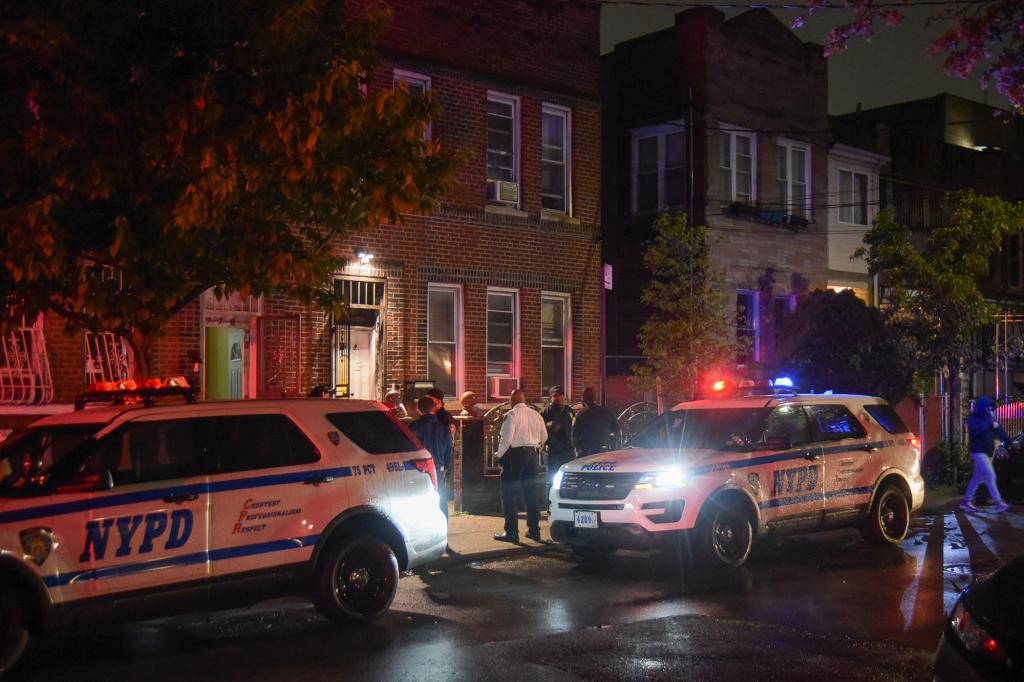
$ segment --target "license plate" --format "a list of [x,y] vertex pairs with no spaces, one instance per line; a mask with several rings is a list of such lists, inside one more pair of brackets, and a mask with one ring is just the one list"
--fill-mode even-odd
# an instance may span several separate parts
[[599,528],[599,519],[598,512],[594,511],[575,510],[574,515],[574,524],[576,528]]

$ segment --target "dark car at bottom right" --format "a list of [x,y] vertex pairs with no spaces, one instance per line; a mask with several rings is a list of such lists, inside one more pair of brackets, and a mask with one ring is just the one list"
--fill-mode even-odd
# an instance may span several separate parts
[[934,676],[936,680],[1024,680],[1024,581],[1024,555],[1021,555],[987,576],[977,579],[961,593],[947,620],[934,662]]

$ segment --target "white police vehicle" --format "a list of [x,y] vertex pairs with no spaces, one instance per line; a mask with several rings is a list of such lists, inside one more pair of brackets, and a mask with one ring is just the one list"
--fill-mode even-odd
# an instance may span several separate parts
[[128,391],[148,404],[97,407],[45,418],[0,445],[0,671],[8,670],[24,650],[29,634],[94,620],[136,619],[192,610],[237,606],[284,594],[310,594],[321,612],[336,620],[369,618],[387,609],[394,597],[400,572],[441,556],[447,543],[446,522],[439,509],[433,461],[417,440],[378,403],[354,400],[263,400],[151,405],[165,390]]
[[550,495],[551,536],[584,556],[599,556],[620,548],[693,547],[705,564],[735,568],[747,560],[754,538],[770,533],[787,534],[850,526],[859,526],[865,539],[875,544],[899,544],[909,528],[910,513],[922,506],[924,495],[918,441],[888,404],[880,398],[851,395],[773,393],[715,398],[678,404],[641,431],[626,449],[579,458],[559,468]]

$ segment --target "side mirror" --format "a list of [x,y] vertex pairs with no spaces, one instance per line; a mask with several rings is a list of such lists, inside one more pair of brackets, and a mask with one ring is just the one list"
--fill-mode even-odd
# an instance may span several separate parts
[[791,439],[787,436],[771,436],[764,441],[764,448],[767,450],[785,450],[792,447]]
[[111,472],[107,469],[100,473],[93,473],[77,477],[74,481],[64,484],[60,484],[56,486],[56,493],[61,494],[103,491],[113,489],[113,481]]

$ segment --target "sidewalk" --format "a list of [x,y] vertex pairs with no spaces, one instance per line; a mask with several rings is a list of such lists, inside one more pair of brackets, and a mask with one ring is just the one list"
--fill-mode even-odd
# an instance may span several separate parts
[[542,512],[540,524],[541,536],[546,542],[537,543],[525,537],[526,527],[525,514],[519,514],[520,544],[514,544],[496,541],[493,536],[504,532],[504,519],[499,516],[488,516],[452,513],[449,517],[448,537],[450,552],[430,566],[439,566],[476,561],[482,561],[521,555],[523,556],[565,548],[563,546],[550,543],[550,535],[546,512]]

